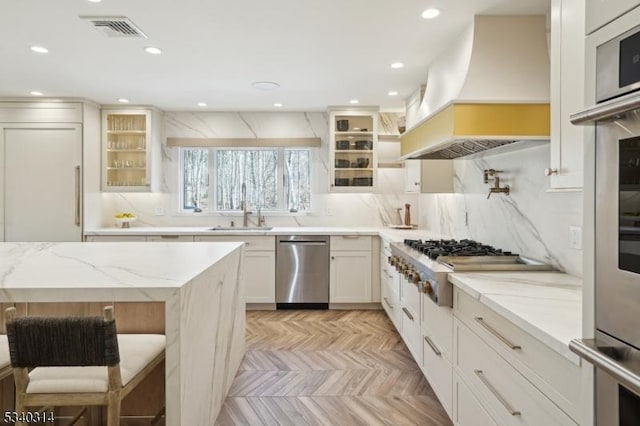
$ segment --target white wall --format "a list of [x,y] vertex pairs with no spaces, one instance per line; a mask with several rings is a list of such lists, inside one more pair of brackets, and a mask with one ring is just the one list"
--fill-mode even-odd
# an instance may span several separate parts
[[[225,137],[229,138],[274,137],[321,137],[322,146],[314,151],[312,212],[304,214],[267,214],[267,224],[273,226],[384,226],[395,212],[395,208],[410,202],[416,209],[418,202],[418,195],[404,195],[403,169],[380,169],[378,176],[379,186],[375,193],[344,194],[328,192],[329,171],[328,114],[323,113],[284,112],[280,113],[254,112],[170,112],[165,114],[165,137]],[[135,212],[139,219],[135,226],[198,226],[229,225],[230,219],[238,223],[239,214],[183,214],[178,211],[178,148],[168,148],[163,143],[163,186],[168,190],[162,193],[141,194],[119,193],[105,193],[101,195],[103,221],[92,225],[98,227],[114,225],[111,219],[116,212],[125,210]],[[164,208],[166,215],[156,216],[155,211],[157,207]]]
[[[582,276],[582,251],[569,248],[569,226],[582,226],[582,192],[548,192],[548,178],[542,173],[549,161],[549,143],[543,143],[532,147],[512,152],[495,154],[490,151],[477,158],[454,160],[456,194],[424,194],[420,196],[420,226],[441,234],[457,238],[470,238],[535,259],[550,263],[573,275]],[[483,170],[491,168],[504,171],[500,176],[501,182],[511,187],[511,195],[495,194],[487,199],[489,185],[483,183]]]

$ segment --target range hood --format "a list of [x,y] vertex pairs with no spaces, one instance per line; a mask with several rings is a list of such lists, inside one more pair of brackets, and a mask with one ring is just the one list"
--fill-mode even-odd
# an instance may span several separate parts
[[473,23],[450,48],[434,61],[430,67],[424,96],[415,112],[407,110],[407,124],[410,129],[401,136],[401,159],[453,159],[522,141],[548,141],[550,137],[550,119],[549,90],[550,70],[545,16],[475,16]]

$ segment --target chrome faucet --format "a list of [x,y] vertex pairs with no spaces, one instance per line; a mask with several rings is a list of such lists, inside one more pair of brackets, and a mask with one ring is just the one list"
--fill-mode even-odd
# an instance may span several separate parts
[[246,191],[246,184],[242,182],[241,191],[241,201],[243,212],[243,227],[248,227],[248,215],[252,213],[248,211],[247,212]]

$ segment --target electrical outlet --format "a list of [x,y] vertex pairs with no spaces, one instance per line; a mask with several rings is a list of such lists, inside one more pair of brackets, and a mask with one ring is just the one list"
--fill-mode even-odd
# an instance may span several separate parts
[[328,216],[332,216],[333,214],[333,209],[329,207],[325,208],[325,215]]
[[154,214],[157,216],[163,216],[165,215],[165,211],[164,207],[155,207],[154,210]]
[[573,249],[578,249],[578,250],[582,249],[582,232],[581,227],[575,226],[570,226],[569,229],[569,247]]

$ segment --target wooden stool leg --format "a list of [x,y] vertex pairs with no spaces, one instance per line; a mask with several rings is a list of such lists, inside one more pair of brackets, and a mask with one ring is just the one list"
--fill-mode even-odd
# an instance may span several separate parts
[[107,426],[119,426],[120,422],[120,415],[121,401],[119,396],[119,392],[109,392],[108,400],[107,413]]
[[[19,413],[27,411],[25,410],[24,399],[24,395],[20,393],[16,392],[15,408],[15,412]],[[16,421],[15,426],[26,426],[26,422],[17,422]]]

